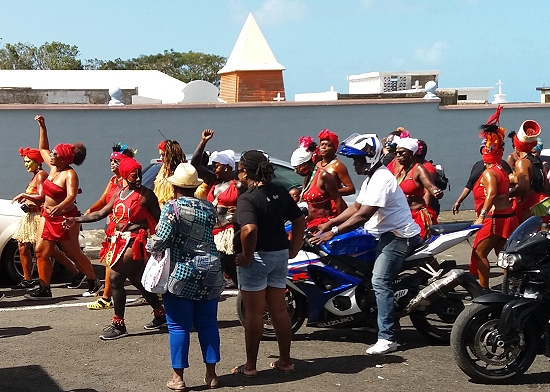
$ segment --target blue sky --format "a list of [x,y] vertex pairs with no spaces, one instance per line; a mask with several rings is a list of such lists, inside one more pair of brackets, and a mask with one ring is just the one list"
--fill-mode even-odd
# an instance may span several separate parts
[[346,75],[377,71],[440,70],[439,87],[496,87],[490,94],[497,93],[496,84],[501,78],[508,102],[539,102],[537,87],[550,85],[550,1],[546,0],[310,0],[196,0],[140,1],[20,0],[14,1],[0,0],[0,44],[22,42],[28,42],[38,46],[45,42],[59,41],[79,47],[82,59],[95,58],[106,60],[158,53],[166,49],[185,52],[190,50],[228,57],[249,12],[253,14],[276,58],[285,67],[284,76],[287,98],[292,101],[295,93],[328,91],[332,85],[339,92],[348,93]]

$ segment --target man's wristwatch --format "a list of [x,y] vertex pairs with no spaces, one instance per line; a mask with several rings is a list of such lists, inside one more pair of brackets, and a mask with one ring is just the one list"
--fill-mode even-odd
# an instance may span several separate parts
[[333,226],[331,229],[331,232],[335,235],[336,235],[340,232],[339,231],[337,226]]

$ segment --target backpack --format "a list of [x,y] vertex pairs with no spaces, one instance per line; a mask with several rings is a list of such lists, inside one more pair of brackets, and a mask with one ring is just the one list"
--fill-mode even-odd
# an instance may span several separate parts
[[[445,176],[445,172],[443,166],[440,164],[434,164],[434,166],[436,169],[436,175],[435,182],[434,182],[437,187],[442,190],[446,190],[448,186],[450,191],[449,179]],[[433,164],[431,160],[430,162]]]
[[545,192],[546,188],[546,177],[544,172],[542,160],[538,157],[536,157],[531,154],[527,154],[527,158],[531,161],[533,167],[534,177],[530,182],[530,186],[537,192]]

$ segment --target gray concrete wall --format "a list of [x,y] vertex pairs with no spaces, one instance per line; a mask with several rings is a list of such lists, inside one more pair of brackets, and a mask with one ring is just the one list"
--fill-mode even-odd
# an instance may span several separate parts
[[[260,148],[277,158],[288,160],[301,135],[315,136],[326,127],[337,133],[342,140],[353,132],[366,133],[374,132],[383,137],[400,125],[409,130],[413,136],[425,140],[428,145],[428,159],[444,165],[451,187],[442,200],[443,209],[449,209],[465,184],[472,165],[479,159],[479,128],[496,109],[493,105],[452,106],[440,107],[438,103],[417,99],[397,100],[319,102],[315,104],[296,102],[244,104],[198,104],[113,107],[90,105],[0,105],[0,198],[11,198],[24,189],[30,178],[17,151],[19,147],[38,146],[38,127],[33,119],[36,114],[42,114],[46,119],[52,147],[57,143],[83,141],[88,149],[88,157],[81,167],[76,167],[84,193],[77,198],[83,210],[93,203],[102,192],[110,175],[108,159],[113,143],[122,142],[138,149],[137,159],[143,164],[158,156],[157,145],[162,139],[158,129],[168,138],[178,140],[189,157],[198,143],[202,130],[210,128],[217,132],[208,146],[210,151],[232,148],[237,152]],[[533,119],[541,123],[543,139],[550,145],[550,105],[538,104],[506,105],[501,116],[501,125],[515,131],[525,119]],[[465,201],[464,209],[472,208],[471,196]],[[352,172],[351,159],[341,158]],[[355,183],[359,188],[362,178],[355,177]],[[512,147],[507,143],[507,153]]]

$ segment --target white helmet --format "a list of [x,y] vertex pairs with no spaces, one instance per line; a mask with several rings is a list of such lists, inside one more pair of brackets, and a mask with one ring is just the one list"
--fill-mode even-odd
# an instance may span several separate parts
[[342,142],[338,150],[339,154],[349,157],[358,156],[363,156],[366,158],[366,162],[372,165],[376,163],[381,159],[382,153],[382,145],[377,135],[375,134],[362,134],[354,133]]

